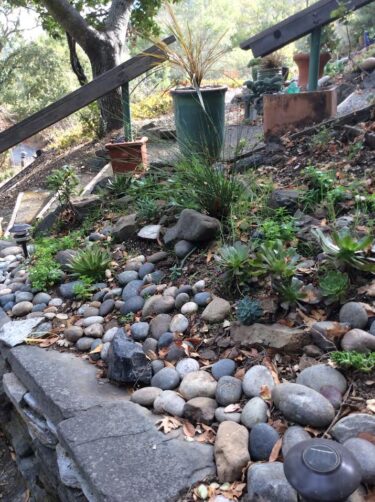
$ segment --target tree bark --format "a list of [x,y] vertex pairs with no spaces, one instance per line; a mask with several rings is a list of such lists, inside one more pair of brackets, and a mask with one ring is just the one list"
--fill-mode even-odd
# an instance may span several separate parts
[[[120,64],[122,52],[125,44],[127,29],[134,0],[112,0],[103,31],[99,31],[90,26],[77,10],[70,4],[69,0],[42,0],[51,15],[76,42],[80,45],[87,55],[90,61],[94,78]],[[100,110],[106,133],[121,128],[123,124],[122,119],[122,109],[121,90],[117,89],[100,99]]]
[[76,75],[80,85],[82,86],[88,83],[88,80],[86,76],[83,68],[80,62],[76,49],[76,43],[69,33],[66,32],[68,47],[69,48],[70,62],[72,70]]

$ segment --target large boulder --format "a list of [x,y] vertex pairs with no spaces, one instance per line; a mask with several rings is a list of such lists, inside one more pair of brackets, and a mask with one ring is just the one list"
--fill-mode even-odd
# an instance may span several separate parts
[[206,242],[214,239],[220,229],[220,222],[216,219],[191,209],[184,209],[181,213],[178,221],[176,225],[168,229],[164,237],[165,244],[168,244],[174,241],[181,240],[196,242]]
[[149,385],[152,377],[152,370],[151,363],[147,358],[141,346],[128,338],[122,330],[118,330],[111,344],[108,355],[108,378],[119,383],[134,384],[136,383]]

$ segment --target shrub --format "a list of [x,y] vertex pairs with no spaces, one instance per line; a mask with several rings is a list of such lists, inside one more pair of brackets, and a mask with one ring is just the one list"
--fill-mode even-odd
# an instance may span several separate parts
[[168,114],[172,112],[173,107],[172,102],[172,98],[168,92],[161,92],[159,93],[153,93],[139,101],[132,104],[131,106],[132,112],[132,116],[136,119],[147,119],[156,118],[162,115]]
[[106,188],[114,197],[119,198],[124,196],[128,194],[132,181],[131,175],[125,174],[117,174],[106,183]]
[[65,206],[66,205],[71,206],[71,199],[73,195],[77,193],[77,188],[79,184],[79,180],[77,175],[73,167],[68,165],[66,165],[61,168],[52,171],[51,175],[47,179],[47,184],[50,189],[57,193],[58,199],[61,205]]
[[198,208],[221,220],[227,218],[230,214],[232,205],[239,200],[244,189],[240,182],[235,177],[225,173],[223,170],[212,167],[200,159],[192,158],[192,159],[183,161],[178,164],[175,177],[180,190],[175,197],[183,204],[187,200]]
[[348,231],[343,231],[339,233],[333,232],[331,236],[327,236],[319,229],[313,229],[312,231],[322,247],[328,261],[332,262],[335,266],[361,270],[375,273],[375,259],[366,256],[366,252],[373,242],[373,236],[366,236],[359,240],[351,236]]
[[155,200],[147,198],[142,198],[136,203],[137,209],[137,217],[142,221],[151,221],[155,220],[158,216],[160,211],[159,207]]
[[77,299],[85,301],[91,299],[93,293],[92,282],[93,282],[91,278],[86,277],[82,276],[84,277],[81,277],[82,283],[74,285],[73,290],[73,292]]
[[111,260],[110,254],[96,245],[90,247],[79,252],[68,266],[74,275],[81,278],[88,278],[94,280],[94,281],[103,279],[105,272],[109,265]]
[[40,290],[45,290],[57,283],[61,280],[63,273],[58,263],[50,256],[44,256],[36,261],[34,265],[30,267],[29,272],[29,277],[33,288]]

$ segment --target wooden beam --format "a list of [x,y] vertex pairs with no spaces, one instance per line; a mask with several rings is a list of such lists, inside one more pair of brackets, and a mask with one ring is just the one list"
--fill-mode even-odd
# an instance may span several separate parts
[[[87,84],[13,126],[0,133],[0,153],[5,151],[84,107],[115,89],[139,76],[163,62],[163,57],[162,50],[156,46],[152,46],[143,53],[138,55],[110,70],[104,73]],[[175,41],[175,36],[170,36],[162,41],[169,45]]]
[[[300,11],[277,24],[246,40],[240,44],[240,47],[245,50],[251,49],[255,57],[263,57],[308,34],[315,28],[326,25],[337,19],[337,17],[332,17],[331,13],[339,6],[337,0],[321,0],[307,8]],[[347,0],[346,5],[349,10],[355,10],[373,2],[375,0]]]

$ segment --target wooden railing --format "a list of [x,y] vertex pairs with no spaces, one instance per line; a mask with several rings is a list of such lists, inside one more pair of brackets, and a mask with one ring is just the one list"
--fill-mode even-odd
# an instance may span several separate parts
[[[152,46],[143,53],[136,56],[108,71],[104,73],[87,84],[13,126],[0,133],[0,153],[1,153],[18,144],[84,107],[150,70],[162,62],[163,62],[163,54],[161,49],[156,46]],[[175,36],[170,36],[162,41],[169,45],[175,41]]]

